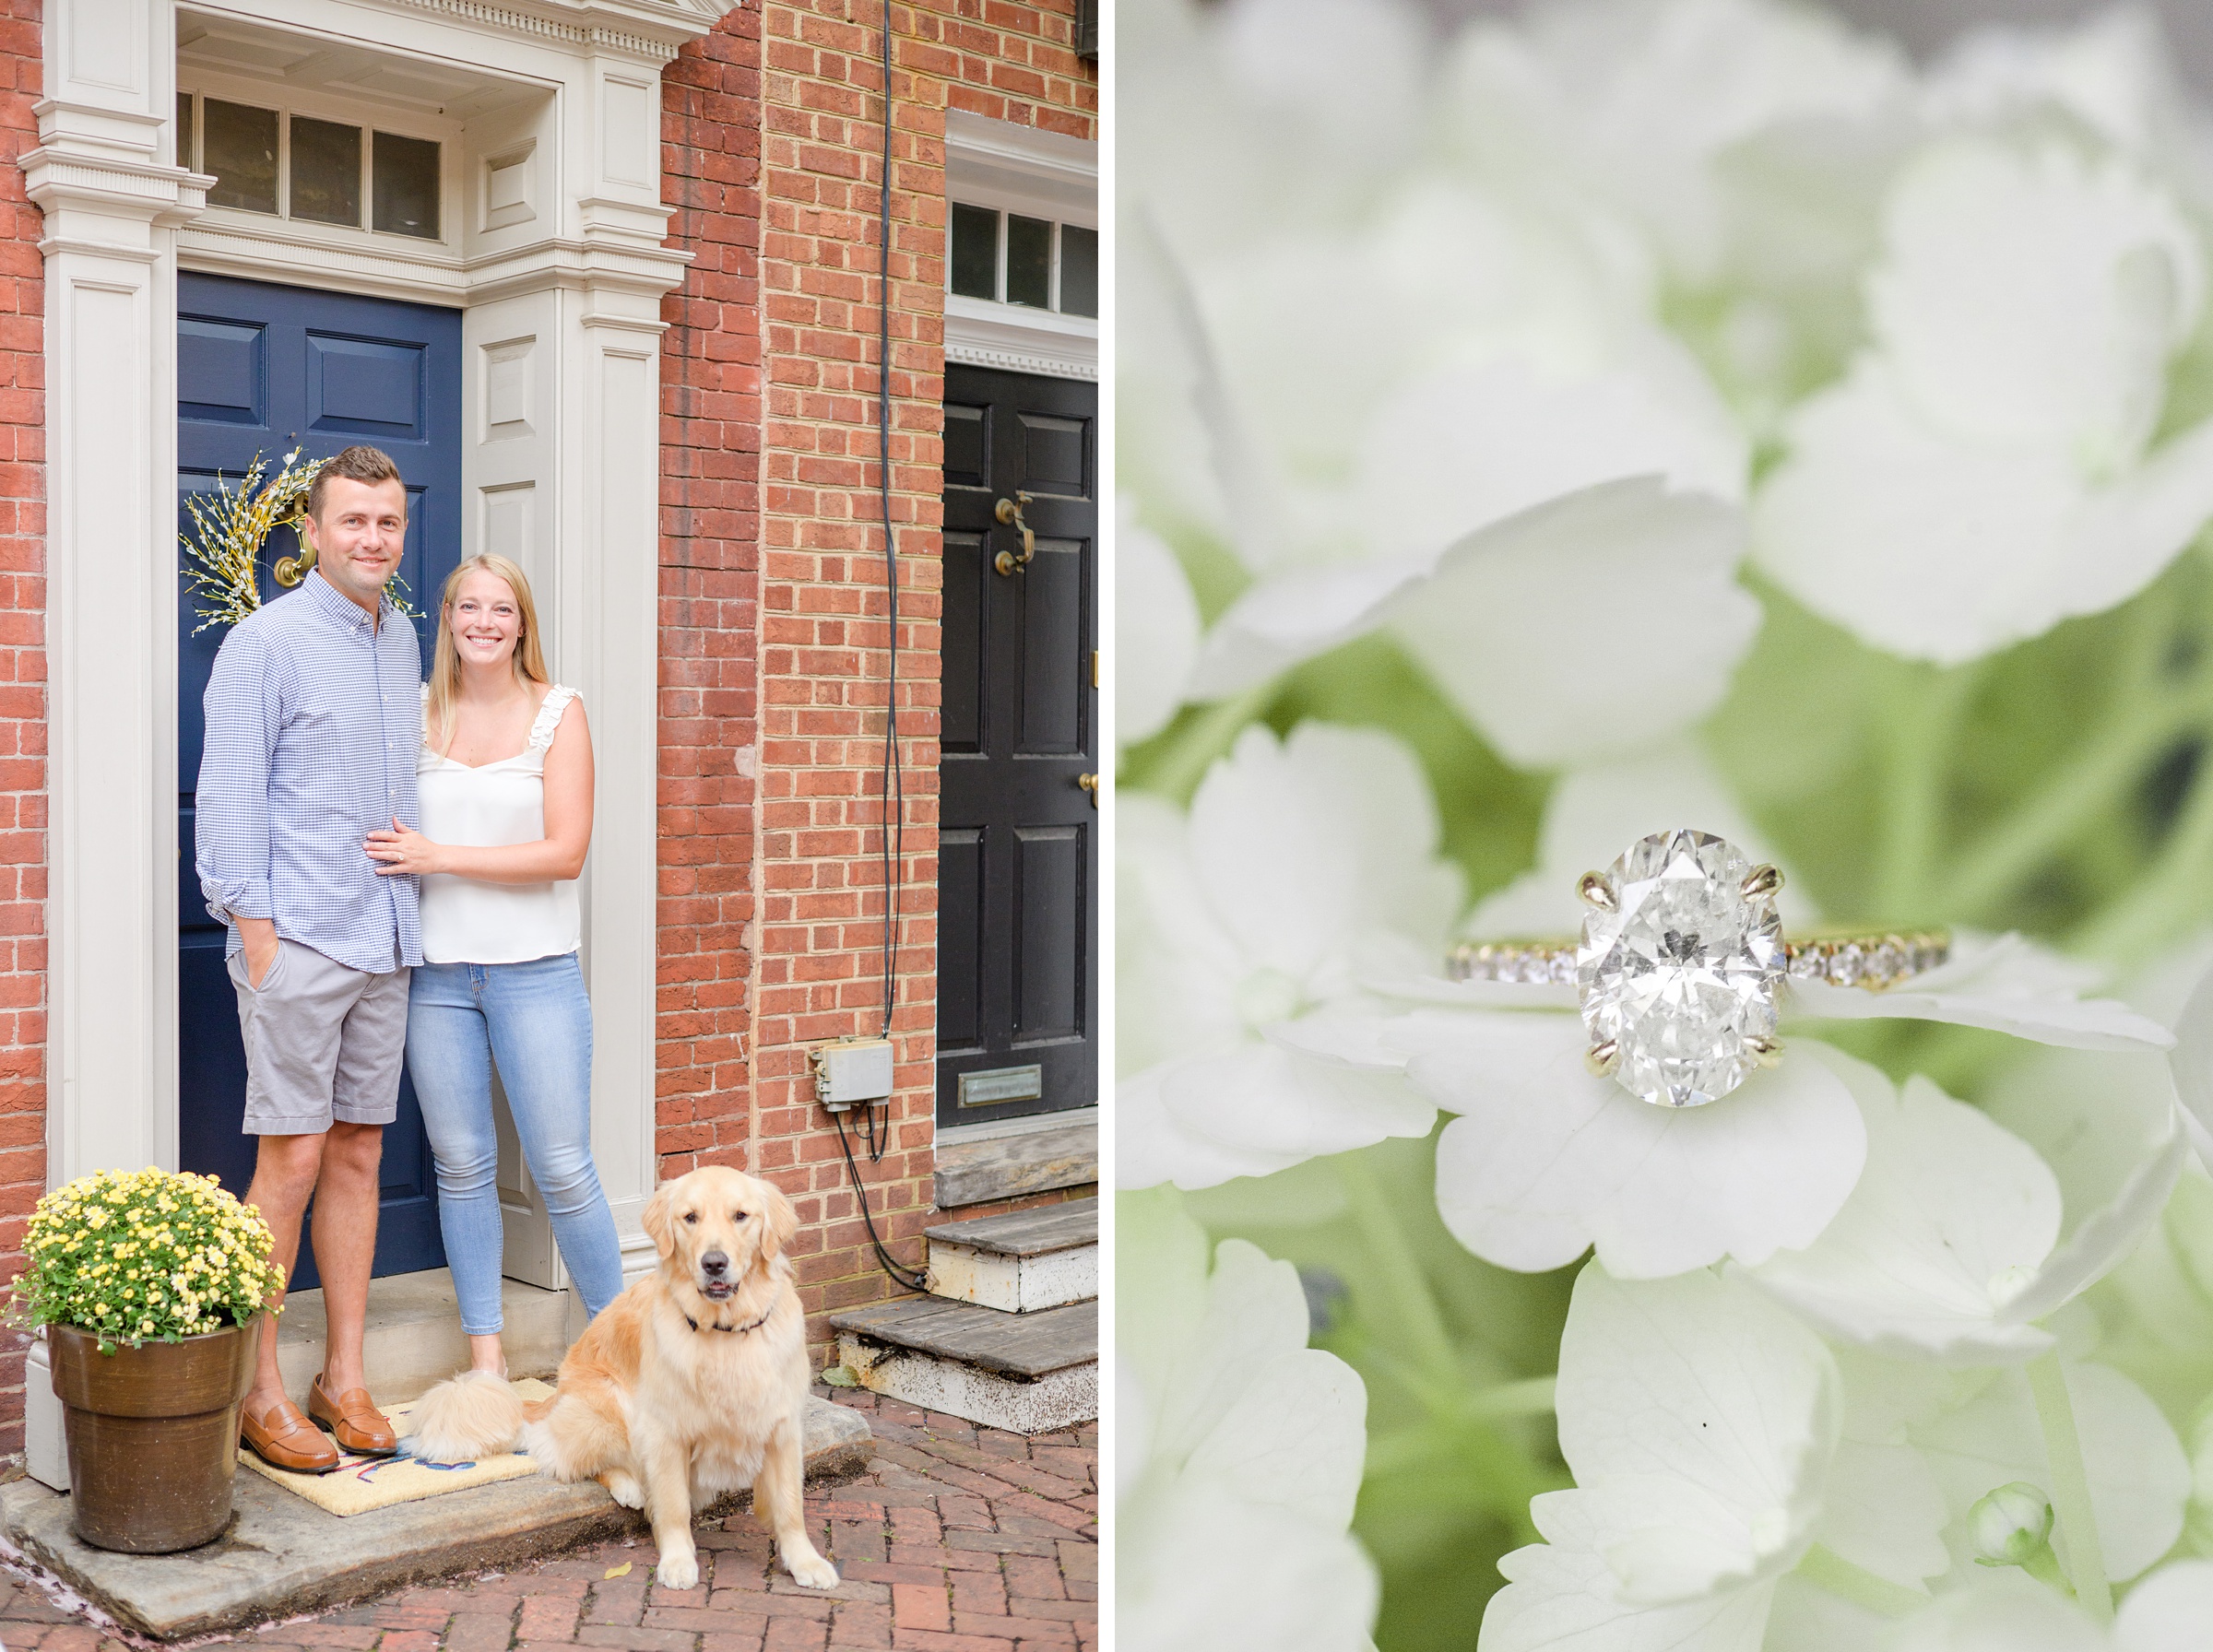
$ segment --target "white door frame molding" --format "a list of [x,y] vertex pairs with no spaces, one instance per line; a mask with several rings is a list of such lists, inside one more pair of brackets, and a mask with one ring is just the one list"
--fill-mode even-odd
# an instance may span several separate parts
[[[596,1016],[594,1149],[632,1269],[651,1261],[637,1217],[654,1185],[659,301],[682,279],[691,254],[663,245],[671,211],[660,200],[660,74],[665,63],[730,8],[725,0],[262,0],[190,6],[192,27],[297,40],[303,57],[375,59],[371,70],[477,78],[491,90],[456,133],[461,150],[450,230],[435,244],[206,208],[209,180],[176,164],[177,0],[49,0],[42,24],[46,83],[39,148],[22,158],[31,199],[45,212],[51,861],[47,1133],[49,1186],[101,1167],[177,1163],[176,916],[181,876],[176,848],[175,275],[183,267],[456,306],[464,310],[464,550],[512,554],[537,585],[550,668],[585,693],[599,754],[596,841],[584,892],[586,974]],[[32,1373],[31,1456],[40,1479],[59,1472],[59,1434],[41,1424],[43,1370]]]

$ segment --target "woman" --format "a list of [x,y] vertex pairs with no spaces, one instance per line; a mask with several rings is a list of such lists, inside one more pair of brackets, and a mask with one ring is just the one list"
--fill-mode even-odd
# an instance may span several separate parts
[[574,690],[549,681],[528,583],[520,569],[503,556],[467,558],[444,584],[417,772],[422,829],[373,832],[366,847],[383,875],[419,874],[423,959],[411,985],[407,1055],[436,1162],[442,1231],[475,1370],[505,1374],[501,1344],[503,1234],[491,1080],[497,1066],[531,1176],[546,1201],[558,1247],[589,1314],[596,1316],[622,1289],[619,1241],[589,1149],[590,1008],[579,968],[580,911],[575,888],[592,832],[594,768],[585,709]]

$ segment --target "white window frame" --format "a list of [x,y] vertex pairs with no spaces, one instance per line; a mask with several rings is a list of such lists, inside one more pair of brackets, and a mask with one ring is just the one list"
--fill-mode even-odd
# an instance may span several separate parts
[[[947,201],[1053,221],[1052,311],[945,292],[945,347],[947,362],[1094,381],[1100,377],[1098,319],[1066,314],[1059,310],[1060,225],[1099,229],[1097,144],[953,110],[946,116]],[[1006,230],[1002,217],[996,253],[995,292],[1005,292]],[[952,229],[950,209],[947,214],[945,254],[950,266]]]

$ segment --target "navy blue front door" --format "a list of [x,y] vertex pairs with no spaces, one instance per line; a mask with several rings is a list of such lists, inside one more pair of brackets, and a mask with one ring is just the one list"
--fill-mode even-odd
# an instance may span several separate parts
[[[459,557],[461,317],[456,311],[190,274],[179,277],[179,527],[187,526],[183,496],[215,490],[219,474],[234,488],[258,452],[274,470],[296,444],[310,457],[325,457],[361,442],[391,454],[408,483],[409,529],[401,572],[412,607],[428,611]],[[242,1195],[252,1177],[256,1142],[242,1132],[245,1068],[233,991],[224,967],[225,929],[207,915],[195,868],[194,803],[203,744],[203,693],[227,627],[198,630],[197,604],[187,589],[180,601],[179,693],[180,1016],[180,1158],[183,1168],[215,1174]],[[397,1121],[385,1132],[382,1205],[375,1259],[378,1275],[442,1267],[432,1157],[411,1083],[403,1083]],[[297,550],[290,530],[278,531],[265,548],[260,578],[264,600],[283,594],[272,572],[277,560]],[[304,1290],[317,1283],[312,1248],[303,1235],[293,1286]],[[435,616],[417,621],[426,668]]]

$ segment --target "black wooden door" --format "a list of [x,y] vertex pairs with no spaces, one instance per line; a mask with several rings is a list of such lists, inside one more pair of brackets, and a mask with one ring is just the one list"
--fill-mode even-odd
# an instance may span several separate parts
[[[946,373],[939,955],[938,1116],[944,1127],[1091,1105],[1096,1098],[1098,816],[1093,789],[1099,768],[1095,682],[1097,500],[1095,384],[951,365]],[[1035,536],[1035,557],[1000,572],[994,558],[1020,556],[1021,532],[995,515],[1001,500],[1017,503]]]
[[[401,572],[412,607],[428,610],[459,555],[461,315],[456,311],[186,273],[179,277],[179,528],[188,527],[183,495],[215,490],[219,474],[234,488],[258,452],[273,473],[296,442],[314,458],[361,442],[390,453],[408,483],[409,519]],[[257,1145],[242,1132],[245,1068],[233,990],[224,968],[225,928],[207,914],[195,869],[194,794],[203,752],[203,695],[225,627],[203,629],[188,589],[179,603],[180,1162],[183,1169],[212,1174],[241,1195],[251,1180]],[[403,1080],[398,1118],[385,1133],[377,1275],[443,1267],[432,1156],[411,1083]],[[276,560],[298,549],[290,530],[279,530],[264,549],[261,586],[264,601],[282,594],[272,572]],[[303,1235],[292,1286],[307,1290],[318,1282],[311,1245]],[[426,666],[435,617],[417,622]]]

